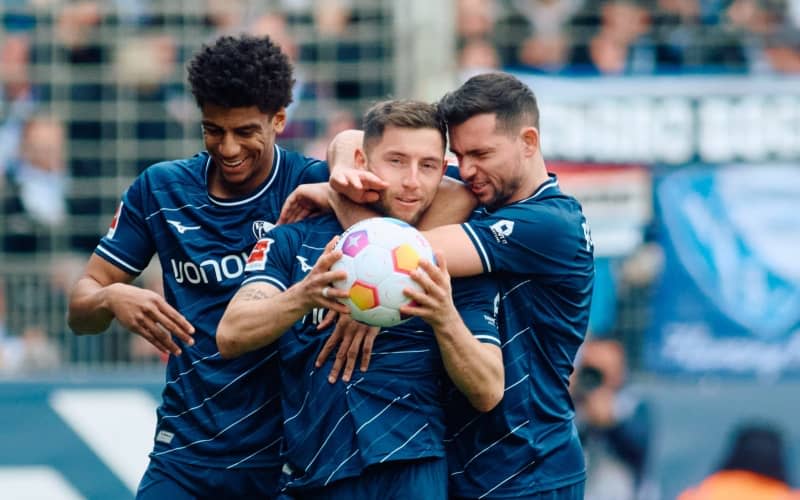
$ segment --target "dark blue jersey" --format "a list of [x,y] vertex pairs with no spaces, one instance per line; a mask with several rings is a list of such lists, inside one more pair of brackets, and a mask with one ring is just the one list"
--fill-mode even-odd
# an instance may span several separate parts
[[502,402],[488,414],[477,414],[459,394],[448,406],[448,451],[452,495],[473,498],[510,498],[556,488],[582,480],[585,474],[584,458],[573,421],[574,409],[567,389],[575,355],[585,336],[594,276],[593,249],[588,227],[578,201],[560,192],[554,175],[530,197],[492,212],[480,209],[462,226],[477,249],[485,272],[493,273],[501,289],[498,323],[501,335],[506,387]]
[[326,180],[328,165],[276,147],[271,174],[267,180],[251,194],[237,199],[217,199],[209,194],[207,182],[210,159],[206,152],[188,159],[161,163],[148,167],[126,191],[111,227],[94,252],[128,273],[138,275],[156,253],[162,269],[165,297],[196,329],[194,346],[184,346],[180,356],[169,357],[162,403],[158,410],[158,421],[153,454],[178,461],[215,467],[261,467],[278,464],[281,436],[277,357],[275,348],[266,348],[232,360],[221,359],[215,340],[216,327],[228,302],[243,280],[246,258],[254,243],[268,232],[278,218],[283,201],[298,184]]
[[[357,372],[351,382],[327,383],[332,360],[317,370],[314,366],[315,359],[332,330],[317,331],[316,326],[322,317],[322,311],[314,310],[285,333],[279,341],[281,364],[286,461],[292,475],[291,488],[324,486],[336,480],[360,475],[366,466],[386,462],[444,456],[442,390],[446,376],[435,337],[430,326],[418,318],[397,326],[383,329],[376,339],[371,363],[367,372]],[[283,290],[304,278],[321,254],[327,242],[343,230],[334,217],[324,216],[288,226],[281,226],[270,232],[265,269],[248,276],[245,282],[264,281]],[[453,281],[454,300],[466,325],[479,340],[499,345],[494,313],[497,285],[486,276]]]

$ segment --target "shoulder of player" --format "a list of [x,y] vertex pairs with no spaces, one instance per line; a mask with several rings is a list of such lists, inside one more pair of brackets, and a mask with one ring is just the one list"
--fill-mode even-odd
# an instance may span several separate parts
[[203,175],[203,171],[208,160],[208,154],[204,152],[189,158],[162,161],[151,165],[144,170],[140,176],[151,184],[161,184],[175,182],[175,181],[186,182],[191,179],[202,179]]
[[282,163],[290,169],[296,169],[303,168],[309,165],[320,164],[325,163],[324,160],[308,157],[296,151],[286,149],[276,145],[276,150],[280,157]]

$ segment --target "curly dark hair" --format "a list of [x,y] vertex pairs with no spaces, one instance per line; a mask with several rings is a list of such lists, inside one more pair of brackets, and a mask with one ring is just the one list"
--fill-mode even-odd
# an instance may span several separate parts
[[292,102],[292,89],[294,82],[292,66],[288,58],[269,37],[256,37],[248,35],[242,35],[238,37],[222,36],[211,45],[204,45],[202,49],[193,56],[187,67],[189,85],[198,105],[201,109],[207,102],[227,108],[257,106],[260,111],[272,115]]

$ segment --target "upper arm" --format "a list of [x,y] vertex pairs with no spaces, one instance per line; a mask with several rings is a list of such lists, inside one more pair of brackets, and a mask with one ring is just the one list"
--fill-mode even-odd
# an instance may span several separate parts
[[452,224],[422,232],[435,250],[440,250],[444,253],[449,274],[454,277],[470,276],[483,273],[484,269],[478,251],[466,233],[462,225]]
[[133,281],[136,276],[125,271],[101,257],[93,253],[90,257],[84,272],[83,277],[88,278],[93,280],[102,286],[106,286],[115,283],[129,283]]
[[329,170],[327,162],[317,160],[310,158],[306,158],[306,164],[300,177],[299,184],[309,184],[327,182],[329,178]]
[[445,176],[441,181],[434,200],[423,216],[418,226],[421,229],[429,229],[448,224],[454,224],[466,221],[477,205],[477,199],[461,181]]

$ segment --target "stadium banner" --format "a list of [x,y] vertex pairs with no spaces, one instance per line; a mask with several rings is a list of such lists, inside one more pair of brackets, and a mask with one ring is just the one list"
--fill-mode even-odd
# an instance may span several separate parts
[[660,283],[656,286],[651,327],[644,341],[645,367],[656,371],[776,377],[800,373],[800,220],[800,168],[797,164],[728,164],[715,166],[701,165],[670,171],[655,179],[655,197],[660,226],[658,232],[664,252],[665,264]]
[[541,118],[542,148],[546,158],[605,163],[644,163],[675,165],[699,163],[760,162],[800,160],[800,77],[703,76],[559,77],[514,73],[532,88],[539,102]]
[[547,162],[548,170],[557,174],[561,189],[580,200],[585,214],[590,224],[595,250],[595,255],[599,257],[624,257],[630,255],[641,243],[645,226],[650,223],[652,216],[652,182],[649,168],[641,165],[620,165],[554,162]]

